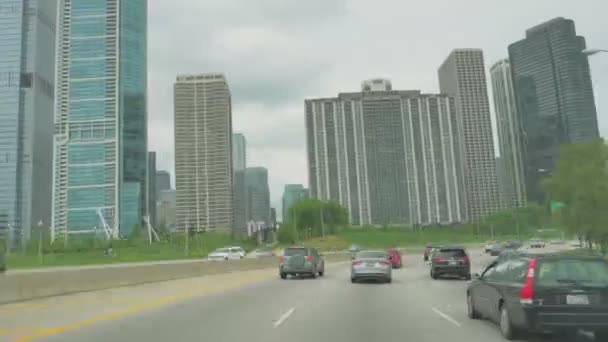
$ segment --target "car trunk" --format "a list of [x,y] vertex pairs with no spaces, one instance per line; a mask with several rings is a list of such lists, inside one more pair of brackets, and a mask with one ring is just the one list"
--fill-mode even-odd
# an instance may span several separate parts
[[306,260],[306,256],[304,255],[299,254],[288,257],[287,262],[288,266],[291,268],[296,269],[303,268],[305,264]]
[[442,250],[435,255],[433,261],[434,265],[439,266],[463,266],[469,264],[468,258],[465,252],[461,250]]

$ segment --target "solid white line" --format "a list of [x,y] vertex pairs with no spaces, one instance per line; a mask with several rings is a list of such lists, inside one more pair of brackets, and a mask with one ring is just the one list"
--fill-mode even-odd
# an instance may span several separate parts
[[435,308],[432,308],[432,309],[435,313],[451,323],[459,327],[461,327],[461,324],[457,321],[448,315]]
[[295,307],[290,309],[286,312],[276,321],[275,320],[274,327],[276,328],[280,326],[283,323],[292,315],[295,310]]

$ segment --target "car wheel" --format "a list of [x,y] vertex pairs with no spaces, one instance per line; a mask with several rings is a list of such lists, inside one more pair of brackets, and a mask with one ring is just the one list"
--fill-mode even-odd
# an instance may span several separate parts
[[228,260],[228,257],[226,256],[225,255],[224,260]]
[[467,274],[463,277],[467,280],[471,280],[471,278],[472,278],[470,273]]
[[351,283],[353,283],[353,284],[357,282],[356,278],[351,277]]
[[503,337],[507,340],[512,340],[516,339],[517,335],[516,331],[512,324],[509,313],[504,303],[500,308],[500,317],[499,324],[501,333]]
[[287,274],[283,272],[280,273],[280,277],[281,279],[285,279],[287,278]]
[[319,273],[318,271],[318,275],[322,277],[323,275],[324,277],[324,271],[320,271]]
[[430,274],[430,275],[432,279],[437,279],[438,277],[438,275],[433,271],[435,270],[431,269]]
[[386,283],[390,284],[391,282],[392,284],[392,277],[390,277],[386,279]]
[[317,277],[317,273],[316,269],[311,273],[311,277],[314,279],[318,278]]
[[480,314],[477,312],[475,308],[473,299],[471,295],[469,294],[467,294],[467,295],[468,317],[471,319],[477,319],[481,318]]

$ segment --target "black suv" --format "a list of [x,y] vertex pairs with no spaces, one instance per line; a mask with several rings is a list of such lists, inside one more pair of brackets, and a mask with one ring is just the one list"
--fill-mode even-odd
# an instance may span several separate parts
[[468,280],[471,279],[471,270],[470,260],[464,248],[462,247],[453,246],[451,247],[440,247],[434,252],[430,262],[431,262],[431,267],[430,274],[431,278],[436,279],[441,276],[446,275],[459,276]]
[[468,285],[467,294],[468,314],[471,319],[484,317],[499,324],[502,335],[509,340],[514,339],[525,332],[557,333],[571,341],[576,340],[575,336],[580,329],[594,332],[596,341],[608,341],[608,262],[600,257],[578,256],[570,254],[542,254],[514,253],[506,257],[498,259],[492,263]]

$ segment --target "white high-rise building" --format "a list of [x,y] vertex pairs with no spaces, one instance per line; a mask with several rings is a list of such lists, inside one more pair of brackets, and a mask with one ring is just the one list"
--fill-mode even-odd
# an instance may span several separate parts
[[513,86],[510,63],[507,58],[497,62],[491,67],[490,72],[498,135],[499,148],[501,159],[500,165],[504,168],[505,186],[499,188],[504,188],[500,195],[506,207],[520,207],[526,204],[525,178],[522,157],[522,145],[519,120]]
[[422,94],[418,91],[392,91],[387,85],[391,83],[383,80],[384,87],[372,88],[363,83],[364,92],[339,94],[337,98],[310,99],[305,101],[310,194],[314,198],[337,201],[349,210],[351,224],[400,224],[405,225],[461,222],[464,218],[464,199],[461,195],[462,173],[459,157],[459,146],[454,99],[446,95]]
[[224,74],[215,74],[187,75],[178,76],[174,87],[175,143],[176,210],[177,230],[184,230],[187,225],[189,230],[202,231],[231,231],[233,224],[233,177],[231,151],[232,128],[231,119],[231,96]]
[[245,170],[246,166],[246,139],[242,133],[236,133],[232,135],[232,151],[233,167],[233,171]]
[[467,219],[471,221],[479,220],[496,212],[501,206],[498,191],[495,156],[491,123],[491,119],[483,54],[481,49],[457,49],[452,51],[440,68],[438,72],[441,93],[453,96],[456,101],[456,111],[458,130],[462,142],[461,150],[464,172],[464,181],[466,196]]

